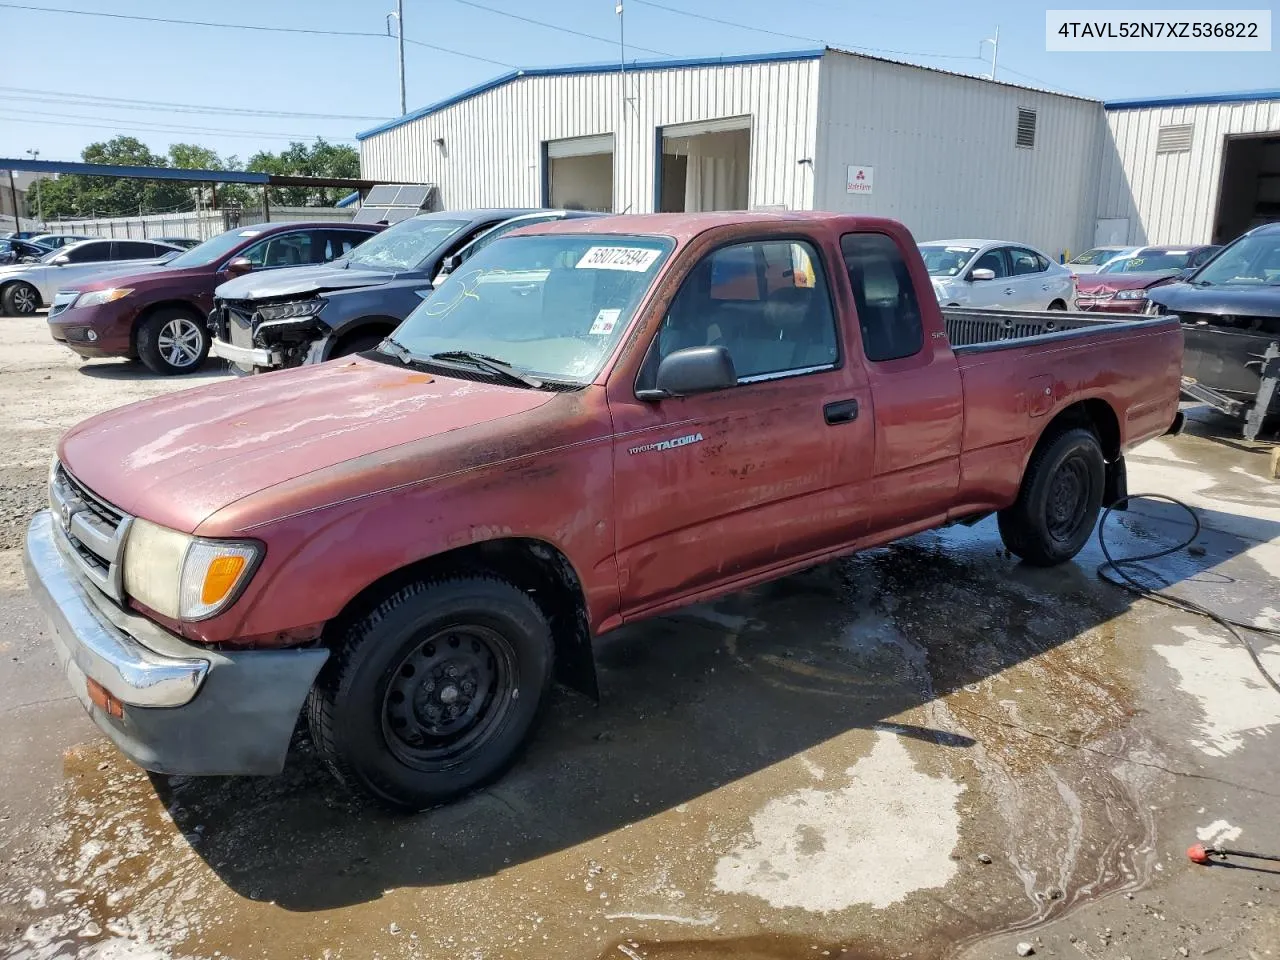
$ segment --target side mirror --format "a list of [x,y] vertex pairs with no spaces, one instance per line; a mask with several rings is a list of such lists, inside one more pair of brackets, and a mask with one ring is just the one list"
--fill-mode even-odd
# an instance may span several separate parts
[[64,254],[54,258],[50,262],[54,265],[64,265],[70,262],[69,255]]
[[731,387],[737,385],[737,377],[732,357],[724,346],[702,346],[687,348],[675,351],[662,360],[657,372],[654,389],[640,391],[636,394],[640,399],[651,400],[695,394]]
[[229,276],[234,278],[246,274],[254,269],[253,263],[247,257],[237,257],[226,264],[226,271]]
[[994,270],[987,268],[978,268],[971,271],[968,278],[973,282],[982,281],[991,281],[995,279],[995,274]]
[[450,274],[461,265],[462,259],[459,255],[456,254],[445,257],[442,261],[437,276],[441,278]]

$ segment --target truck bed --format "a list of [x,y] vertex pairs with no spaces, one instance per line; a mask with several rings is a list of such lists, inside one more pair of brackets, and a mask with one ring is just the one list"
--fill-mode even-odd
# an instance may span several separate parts
[[1138,329],[1167,323],[1168,317],[1109,318],[1081,312],[1053,311],[1031,311],[1027,312],[954,308],[941,308],[950,345],[957,354],[984,352],[1028,345],[1028,341],[1043,342],[1079,338],[1103,330]]

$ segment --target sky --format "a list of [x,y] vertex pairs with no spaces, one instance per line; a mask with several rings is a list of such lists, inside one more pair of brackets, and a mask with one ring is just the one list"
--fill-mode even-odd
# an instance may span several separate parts
[[[399,113],[396,41],[384,35],[392,0],[0,0],[0,158],[38,150],[41,159],[78,159],[85,145],[123,133],[136,136],[160,154],[173,142],[195,142],[243,160],[260,149],[281,150],[293,139],[342,141]],[[991,45],[981,43],[999,28],[998,79],[1107,99],[1265,88],[1280,85],[1280,53],[1046,53],[1044,9],[1072,6],[1011,0],[900,0],[624,0],[627,60],[809,49],[824,44],[967,73],[987,75]],[[614,0],[404,0],[408,110],[423,106],[517,67],[616,61],[620,55]],[[200,26],[79,15],[56,9],[208,22]],[[250,30],[246,26],[354,33],[360,36]],[[724,23],[681,15],[683,9]]]

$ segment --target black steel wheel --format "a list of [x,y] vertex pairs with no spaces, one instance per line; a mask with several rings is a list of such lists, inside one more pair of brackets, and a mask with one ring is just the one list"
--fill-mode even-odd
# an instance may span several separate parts
[[504,580],[488,576],[461,577],[412,583],[395,591],[348,628],[309,696],[307,714],[314,744],[337,779],[399,809],[414,811],[445,802],[496,779],[515,761],[536,727],[550,689],[555,651],[546,617],[527,594]]
[[1105,459],[1097,436],[1089,429],[1072,427],[1042,437],[1027,466],[1016,502],[998,514],[999,531],[1007,548],[1029,564],[1040,566],[1058,565],[1074,557],[1087,541],[1100,512],[1105,482]]

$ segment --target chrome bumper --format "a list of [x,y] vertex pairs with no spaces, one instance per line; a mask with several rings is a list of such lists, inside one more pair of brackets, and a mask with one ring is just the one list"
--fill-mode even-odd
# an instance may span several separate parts
[[[108,601],[96,587],[81,577],[65,551],[72,549],[46,510],[29,523],[24,558],[29,590],[50,621],[55,648],[71,688],[94,722],[126,756],[146,770],[175,775],[268,775],[280,772],[301,708],[329,652],[323,648],[227,651],[197,646]],[[90,696],[87,681],[94,680],[125,706],[114,714],[98,706]]]
[[[72,662],[80,673],[98,683],[125,705],[150,707],[171,707],[184,705],[194,698],[209,671],[210,661],[199,657],[179,657],[159,653],[140,643],[135,637],[159,634],[159,628],[144,618],[121,610],[111,615],[111,619],[96,605],[59,545],[61,538],[49,511],[41,511],[29,523],[26,542],[25,561],[27,580],[32,594],[52,624],[59,656],[65,668]],[[171,644],[188,646],[177,637],[170,637]]]
[[237,346],[215,337],[211,341],[210,354],[236,364],[248,367],[270,367],[279,366],[282,361],[280,354],[264,348],[250,348]]

